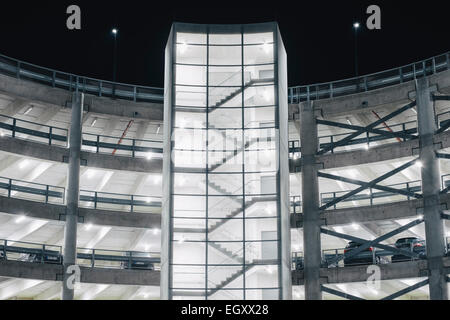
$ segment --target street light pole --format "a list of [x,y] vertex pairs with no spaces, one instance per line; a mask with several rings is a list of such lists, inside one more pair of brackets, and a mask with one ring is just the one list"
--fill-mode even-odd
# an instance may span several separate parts
[[114,44],[113,63],[113,80],[112,97],[115,98],[116,84],[117,65],[117,39],[118,29],[115,28],[111,30],[114,37]]
[[354,46],[355,52],[354,56],[355,70],[355,77],[357,77],[359,76],[358,65],[358,43],[357,39],[358,34],[358,30],[360,26],[360,24],[359,22],[355,22],[353,25],[354,33]]

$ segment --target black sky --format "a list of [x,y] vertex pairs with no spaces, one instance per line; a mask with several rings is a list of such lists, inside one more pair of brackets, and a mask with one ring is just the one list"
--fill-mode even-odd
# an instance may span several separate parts
[[[278,21],[288,55],[289,86],[337,80],[354,76],[354,41],[352,25],[355,20],[361,21],[363,27],[359,34],[359,49],[360,73],[365,74],[395,67],[443,53],[449,50],[450,19],[445,6],[445,1],[358,1],[346,0],[324,1],[272,1],[268,3],[261,1],[185,1],[181,2],[167,1],[137,1],[133,0],[111,1],[92,0],[88,1],[65,0],[45,1],[4,1],[0,6],[0,53],[32,63],[72,73],[103,79],[112,80],[113,40],[110,31],[114,25],[120,29],[118,48],[119,56],[117,81],[159,87],[163,86],[164,49],[172,21],[199,23],[249,23],[269,21]],[[365,28],[366,8],[373,3],[382,8],[382,31],[370,31]],[[82,31],[69,31],[66,27],[66,8],[72,4],[80,5],[82,12]]]

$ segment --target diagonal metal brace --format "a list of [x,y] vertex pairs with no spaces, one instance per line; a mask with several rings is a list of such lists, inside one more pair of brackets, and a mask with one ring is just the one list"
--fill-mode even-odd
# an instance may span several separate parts
[[375,122],[368,126],[363,130],[359,130],[356,132],[349,135],[345,138],[335,143],[331,146],[329,146],[323,149],[318,152],[318,156],[326,153],[332,150],[336,147],[342,146],[346,144],[353,139],[368,131],[373,129],[387,121],[404,112],[416,106],[416,101],[413,101],[407,105],[393,112],[381,119]]
[[321,288],[322,291],[334,295],[347,299],[352,300],[365,300],[365,299],[355,296],[330,288],[326,287],[322,285]]
[[449,186],[444,189],[440,191],[441,196],[443,194],[444,194],[448,193],[450,189],[450,186]]
[[[400,189],[396,189],[388,186],[374,185],[370,187],[370,188],[388,192],[395,193],[420,199],[422,198],[422,195],[409,191],[402,190]],[[362,186],[364,186],[369,183],[361,181],[337,176],[336,176],[324,173],[318,173],[318,176],[324,178],[340,181],[352,184],[356,184]]]
[[429,282],[429,278],[418,283],[408,287],[395,293],[390,295],[386,297],[381,299],[382,300],[392,300],[399,297],[404,295],[410,292],[420,288],[428,284]]
[[450,101],[450,96],[444,96],[446,95],[441,96],[437,95],[433,95],[433,100],[436,101]]
[[333,264],[337,263],[343,259],[352,257],[367,249],[372,246],[374,246],[397,254],[409,256],[414,258],[418,258],[420,256],[416,253],[381,244],[379,243],[411,228],[425,221],[422,219],[418,219],[406,225],[392,231],[384,235],[373,240],[367,240],[347,235],[342,234],[331,230],[321,228],[321,232],[328,235],[337,237],[351,241],[354,241],[361,244],[361,246],[348,252],[341,256],[334,258],[329,264]]
[[344,179],[353,184],[361,185],[362,186],[342,196],[331,201],[319,208],[319,210],[325,210],[344,200],[365,190],[371,188],[380,189],[384,191],[390,189],[389,192],[401,193],[407,196],[411,196],[413,197],[420,198],[423,196],[396,189],[377,185],[380,182],[398,173],[415,164],[419,159],[415,159],[385,174],[370,182],[365,182],[354,180],[350,182],[352,179],[343,178],[323,173],[319,171],[317,176],[334,180],[339,180],[344,181]]
[[360,126],[352,125],[341,123],[324,120],[316,119],[317,124],[336,127],[346,129],[351,129],[349,130],[368,132],[388,137],[389,138],[395,138],[410,139],[410,140],[419,138],[416,136],[402,131],[400,132],[392,132],[379,129],[362,127]]
[[437,158],[444,159],[450,159],[450,154],[448,154],[436,153]]
[[446,220],[450,220],[450,215],[446,214],[442,212],[441,213],[441,218]]

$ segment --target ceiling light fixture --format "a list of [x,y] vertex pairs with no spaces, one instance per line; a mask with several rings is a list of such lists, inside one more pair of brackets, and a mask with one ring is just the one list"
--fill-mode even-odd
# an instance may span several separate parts
[[24,115],[26,115],[30,113],[33,109],[33,106],[29,107],[25,112]]
[[18,217],[15,221],[16,224],[19,224],[26,220],[26,216],[22,215]]

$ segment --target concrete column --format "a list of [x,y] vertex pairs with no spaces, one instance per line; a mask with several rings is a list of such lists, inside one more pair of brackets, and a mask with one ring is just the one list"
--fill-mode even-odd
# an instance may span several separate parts
[[440,201],[440,174],[439,161],[435,152],[433,138],[436,130],[435,115],[430,93],[428,80],[426,77],[416,80],[418,119],[418,127],[420,138],[420,158],[423,165],[421,172],[422,178],[422,185],[424,201],[424,212],[426,239],[430,300],[448,300],[446,277],[443,271],[443,263],[442,259],[445,252],[444,225],[441,218]]
[[316,119],[314,111],[313,102],[300,103],[300,129],[302,164],[302,194],[303,218],[303,231],[304,237],[303,241],[304,253],[304,273],[305,295],[306,300],[321,300],[322,298],[320,279],[321,253],[319,203],[319,192],[316,159],[316,155],[318,147],[318,140]]
[[66,217],[64,237],[64,244],[63,267],[64,272],[63,279],[63,283],[62,300],[73,300],[74,296],[74,289],[72,286],[68,287],[68,279],[72,273],[67,274],[67,269],[71,266],[76,265],[77,230],[78,216],[79,187],[80,173],[80,158],[82,139],[82,120],[84,100],[84,95],[77,92],[72,96],[72,105],[71,124],[69,138],[69,147],[70,153],[69,157],[68,174],[66,193]]

